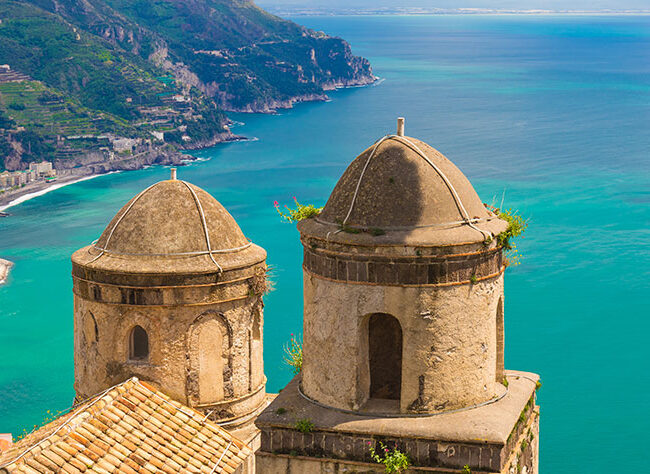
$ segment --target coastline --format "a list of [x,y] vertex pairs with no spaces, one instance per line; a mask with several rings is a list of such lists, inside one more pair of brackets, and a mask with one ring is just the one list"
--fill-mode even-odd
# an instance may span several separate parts
[[123,171],[138,170],[150,165],[173,165],[182,166],[186,161],[196,159],[191,155],[181,153],[177,151],[158,150],[154,149],[131,156],[121,160],[84,162],[71,162],[69,166],[78,165],[80,167],[68,168],[56,168],[58,176],[56,180],[52,182],[39,181],[11,191],[3,193],[0,197],[0,212],[26,201],[68,185],[94,178],[101,175]]
[[8,276],[10,270],[13,266],[14,265],[11,261],[0,258],[0,285],[1,285],[5,283]]
[[[133,156],[107,167],[107,162],[88,164],[84,166],[86,173],[63,175],[53,182],[39,182],[0,196],[0,212],[37,197],[65,186],[91,179],[106,174],[110,174],[122,171],[138,170],[150,165],[171,165],[182,166],[197,159],[187,152],[211,147],[221,143],[248,141],[247,137],[235,134],[228,130],[224,133],[217,133],[211,139],[192,143],[181,149],[186,153],[175,153],[163,152],[161,156],[151,157],[147,156],[145,160],[135,160]],[[297,103],[326,101],[329,97],[325,95],[317,97],[297,96],[290,99],[277,108],[278,102],[273,103],[276,109],[270,108],[260,111],[243,111],[243,113],[275,114],[277,109],[293,109]],[[370,78],[343,82],[334,82],[328,85],[327,91],[335,91],[339,89],[370,86],[382,82],[380,78],[374,75]],[[139,155],[148,155],[151,153],[144,152]]]
[[[0,197],[0,211],[4,211],[14,206],[65,186],[95,178],[101,175],[101,174],[81,175],[68,176],[51,183],[45,182],[39,183],[31,187],[27,186],[18,190],[10,196],[10,200],[5,199],[4,202]],[[111,172],[102,174],[111,174],[118,171],[113,171]]]
[[[120,166],[106,169],[96,163],[87,167],[86,172],[82,173],[65,175],[52,182],[40,181],[0,196],[0,213],[12,207],[65,186],[92,179],[104,175],[127,171],[139,170],[152,165],[168,165],[183,166],[197,158],[188,153],[177,152],[173,157],[167,156],[167,159],[145,160],[136,164],[132,158],[127,160]],[[209,141],[197,143],[182,150],[186,152],[210,147],[220,143],[246,140],[246,137],[230,134],[219,134]]]
[[375,75],[368,77],[364,77],[355,80],[333,81],[322,84],[323,93],[319,93],[293,96],[285,99],[273,99],[252,103],[244,107],[224,106],[225,112],[243,113],[252,114],[277,114],[279,110],[293,109],[296,104],[312,102],[327,102],[331,100],[327,93],[341,89],[361,87],[366,87],[374,84],[380,79]]

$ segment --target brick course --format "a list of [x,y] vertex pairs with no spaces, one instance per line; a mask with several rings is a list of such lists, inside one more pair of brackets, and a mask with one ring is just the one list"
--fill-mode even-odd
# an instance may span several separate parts
[[466,254],[435,256],[408,256],[394,257],[381,255],[343,254],[305,246],[303,268],[311,274],[342,282],[355,282],[388,285],[444,285],[471,282],[473,275],[477,280],[494,276],[501,273],[503,269],[503,259],[501,249],[495,248],[480,252]]

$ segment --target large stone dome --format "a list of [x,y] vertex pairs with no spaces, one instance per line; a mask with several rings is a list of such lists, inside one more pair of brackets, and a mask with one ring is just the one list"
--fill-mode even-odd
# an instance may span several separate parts
[[405,238],[426,243],[452,244],[483,240],[490,235],[495,235],[505,229],[507,224],[486,208],[467,178],[453,163],[438,151],[420,140],[410,137],[388,135],[362,152],[348,167],[336,185],[322,212],[314,222],[299,227],[308,234],[320,234],[318,226],[328,226],[329,238],[336,240],[343,238],[339,231],[335,237],[332,228],[363,231],[359,234],[344,232],[346,240],[364,241],[369,239],[366,231],[381,237],[374,240],[378,242]]
[[117,271],[169,273],[178,272],[205,272],[226,270],[230,267],[245,265],[250,259],[263,260],[263,250],[249,242],[234,219],[222,205],[208,193],[200,188],[184,181],[173,179],[156,183],[132,198],[113,218],[97,241],[73,254],[73,261],[81,265]]

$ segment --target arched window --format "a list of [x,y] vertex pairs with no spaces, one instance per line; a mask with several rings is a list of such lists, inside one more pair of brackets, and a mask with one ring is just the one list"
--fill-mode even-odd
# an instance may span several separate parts
[[141,326],[137,325],[132,329],[130,337],[130,360],[147,360],[149,352],[148,336],[146,332]]
[[396,318],[388,314],[377,313],[370,315],[368,338],[370,380],[370,398],[395,400],[399,400],[401,395],[402,351],[402,332],[400,324]]

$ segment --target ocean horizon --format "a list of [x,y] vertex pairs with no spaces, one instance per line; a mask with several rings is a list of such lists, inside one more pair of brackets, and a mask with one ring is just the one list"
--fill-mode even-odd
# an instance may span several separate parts
[[[273,115],[228,114],[235,121],[234,132],[252,138],[191,153],[200,159],[178,169],[178,176],[212,193],[235,217],[247,237],[267,250],[276,289],[265,298],[264,355],[268,392],[278,392],[292,377],[291,369],[283,363],[283,345],[302,328],[302,249],[295,226],[281,221],[272,203],[291,204],[293,195],[301,202],[323,206],[342,172],[355,157],[383,135],[394,132],[396,117],[406,117],[406,134],[421,139],[442,152],[466,174],[484,202],[510,207],[529,219],[529,230],[517,243],[522,264],[508,268],[505,277],[505,368],[541,374],[540,473],[545,474],[588,472],[593,474],[642,471],[645,463],[640,451],[649,438],[643,420],[650,419],[647,339],[650,304],[650,16],[602,15],[442,15],[438,16],[298,16],[292,20],[350,41],[354,53],[368,58],[381,81],[370,86],[334,91],[327,102],[303,103]],[[11,217],[0,219],[0,257],[15,262],[6,284],[0,286],[0,431],[18,435],[43,421],[47,410],[66,410],[74,399],[71,253],[96,239],[117,211],[140,190],[169,176],[169,167],[157,166],[142,170],[104,175],[60,188],[11,207]]]

